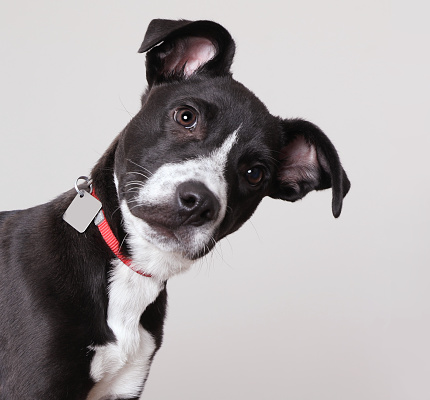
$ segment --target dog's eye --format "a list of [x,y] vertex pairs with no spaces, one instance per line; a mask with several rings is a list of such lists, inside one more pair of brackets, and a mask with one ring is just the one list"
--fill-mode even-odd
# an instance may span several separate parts
[[258,166],[254,166],[246,171],[246,178],[249,184],[253,186],[257,186],[262,181],[264,176],[264,172],[262,168]]
[[197,124],[197,114],[193,109],[189,108],[180,108],[175,111],[174,115],[174,119],[178,124],[187,129],[193,129]]

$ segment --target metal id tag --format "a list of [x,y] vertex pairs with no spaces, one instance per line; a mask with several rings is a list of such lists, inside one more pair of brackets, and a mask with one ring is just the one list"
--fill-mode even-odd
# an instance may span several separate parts
[[86,191],[82,190],[83,197],[78,193],[69,206],[63,215],[63,219],[75,229],[81,233],[85,232],[89,225],[93,220],[101,208],[102,206],[101,202],[95,198],[90,194]]

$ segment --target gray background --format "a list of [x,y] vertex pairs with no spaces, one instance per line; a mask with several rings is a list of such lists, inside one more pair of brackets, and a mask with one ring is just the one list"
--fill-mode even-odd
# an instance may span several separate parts
[[319,125],[335,143],[353,185],[338,221],[331,216],[329,191],[309,194],[303,201],[293,204],[266,198],[249,223],[218,246],[212,254],[196,264],[190,272],[169,281],[170,306],[164,345],[155,359],[146,388],[146,399],[293,399],[404,400],[430,398],[430,287],[429,92],[429,26],[423,2],[367,0],[355,1],[316,0],[272,1],[137,1],[0,1],[0,188],[0,209],[26,208],[49,200],[72,186],[79,175],[86,174],[139,107],[139,97],[145,87],[144,56],[136,53],[151,18],[212,19],[224,25],[233,34],[238,47],[233,69],[235,77],[255,92],[274,114],[289,117],[303,117]]

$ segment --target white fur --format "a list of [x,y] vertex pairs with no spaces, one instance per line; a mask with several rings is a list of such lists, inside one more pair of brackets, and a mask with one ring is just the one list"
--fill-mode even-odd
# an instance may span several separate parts
[[95,346],[91,348],[96,351],[91,364],[91,376],[96,383],[86,400],[99,400],[105,398],[114,398],[118,396],[130,397],[139,395],[150,366],[150,359],[155,349],[155,340],[140,324],[140,317],[147,306],[153,302],[163,288],[163,284],[155,279],[141,276],[133,271],[119,260],[114,260],[114,266],[109,285],[109,301],[107,315],[107,323],[115,335],[116,341],[103,346]]

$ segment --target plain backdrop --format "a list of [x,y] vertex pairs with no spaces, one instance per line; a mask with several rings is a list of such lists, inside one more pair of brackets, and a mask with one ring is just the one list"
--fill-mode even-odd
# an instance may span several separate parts
[[234,77],[253,90],[275,115],[306,118],[320,126],[336,145],[353,185],[339,220],[331,217],[331,191],[312,193],[296,204],[265,199],[251,220],[187,273],[169,280],[169,307],[164,344],[153,362],[144,397],[149,400],[170,399],[414,400],[430,398],[430,230],[429,27],[425,2],[370,0],[338,1],[334,0],[196,1],[126,1],[100,0],[48,1],[0,0],[0,206],[1,210],[23,208],[46,202],[72,187],[77,176],[87,174],[110,143],[139,108],[139,98],[145,87],[144,55],[137,52],[151,18],[212,19],[224,25],[236,40],[237,51],[233,67]]

